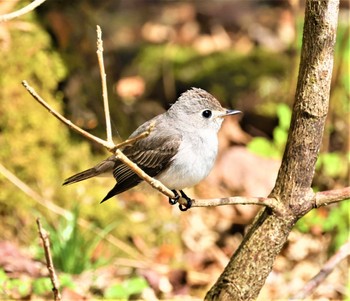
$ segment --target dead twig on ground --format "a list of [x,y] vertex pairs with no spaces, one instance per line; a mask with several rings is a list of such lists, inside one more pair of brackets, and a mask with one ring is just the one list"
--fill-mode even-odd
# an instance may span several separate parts
[[308,282],[306,284],[299,292],[288,300],[302,300],[306,298],[312,294],[312,293],[324,280],[335,268],[340,262],[350,255],[350,239],[327,261],[319,272]]
[[43,229],[39,218],[37,218],[36,223],[37,221],[38,231],[43,244],[43,248],[45,253],[46,263],[48,270],[50,279],[53,286],[52,290],[54,295],[54,300],[57,301],[61,300],[61,295],[59,291],[59,283],[58,278],[55,271],[51,254],[49,236],[45,229]]

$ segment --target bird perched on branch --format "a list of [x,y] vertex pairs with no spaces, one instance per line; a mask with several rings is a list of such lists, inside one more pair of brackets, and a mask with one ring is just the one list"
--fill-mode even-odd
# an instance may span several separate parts
[[[150,176],[157,179],[174,192],[175,198],[169,200],[170,204],[175,205],[180,197],[179,192],[186,201],[186,205],[180,204],[180,210],[185,211],[191,207],[192,201],[183,191],[184,188],[194,186],[208,175],[214,164],[218,150],[218,132],[222,124],[224,117],[240,113],[240,111],[224,109],[214,96],[202,89],[192,88],[181,95],[175,103],[165,112],[144,123],[131,134],[130,138],[136,137],[147,130],[151,124],[155,126],[147,137],[137,141],[133,144],[123,148],[122,152]],[[63,185],[75,183],[89,178],[108,174],[114,176],[117,183],[103,199],[101,203],[116,195],[121,193],[137,185],[143,181],[140,177],[114,155],[113,155],[95,166],[70,177],[65,180]]]

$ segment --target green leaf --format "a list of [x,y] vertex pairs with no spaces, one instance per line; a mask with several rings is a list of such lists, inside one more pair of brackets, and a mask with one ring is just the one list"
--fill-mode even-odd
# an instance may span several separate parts
[[277,106],[277,114],[279,121],[279,127],[280,127],[285,130],[288,131],[290,124],[291,120],[292,112],[290,108],[287,104],[282,103]]
[[104,297],[108,299],[126,299],[130,296],[129,295],[125,290],[122,284],[118,283],[120,284],[115,284],[106,289],[105,294],[104,292]]
[[273,135],[274,141],[277,147],[282,151],[282,147],[283,149],[287,141],[288,133],[287,131],[280,127],[276,127],[273,132]]
[[264,138],[260,137],[255,137],[247,146],[248,150],[255,154],[260,155],[266,157],[279,157],[279,153],[272,143],[268,140]]
[[52,285],[51,280],[47,277],[43,278],[41,278],[35,279],[32,285],[33,289],[33,292],[37,295],[43,295],[52,291]]
[[336,153],[325,153],[320,156],[324,173],[328,176],[331,177],[335,177],[340,176],[343,172],[345,166],[341,157],[340,154]]
[[125,287],[129,294],[129,295],[141,293],[144,289],[148,287],[148,285],[145,279],[140,277],[136,277],[125,281],[124,283],[124,287]]
[[144,289],[148,287],[148,285],[145,279],[141,277],[135,277],[130,279],[123,281],[125,282],[115,284],[110,287],[106,289],[104,296],[105,298],[122,299],[120,298],[126,299],[132,295],[136,294],[140,294]]

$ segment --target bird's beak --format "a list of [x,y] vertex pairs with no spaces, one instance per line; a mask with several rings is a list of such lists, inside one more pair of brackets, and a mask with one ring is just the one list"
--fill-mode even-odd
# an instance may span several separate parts
[[219,115],[218,117],[224,118],[225,117],[231,115],[233,115],[242,113],[241,111],[237,110],[226,110],[226,112]]

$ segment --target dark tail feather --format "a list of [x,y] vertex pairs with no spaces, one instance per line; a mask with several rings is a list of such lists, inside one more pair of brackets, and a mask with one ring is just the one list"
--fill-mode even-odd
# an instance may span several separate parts
[[140,179],[135,173],[134,176],[130,178],[126,181],[123,181],[119,183],[117,181],[117,183],[108,193],[103,199],[100,203],[102,203],[116,195],[121,193],[137,185],[142,181],[141,177]]
[[82,181],[98,175],[99,174],[96,170],[95,168],[90,168],[90,169],[83,171],[68,178],[64,180],[63,185],[67,185]]
[[118,182],[108,193],[103,199],[100,203],[102,203],[109,199],[120,192],[118,192],[119,188],[118,190]]

